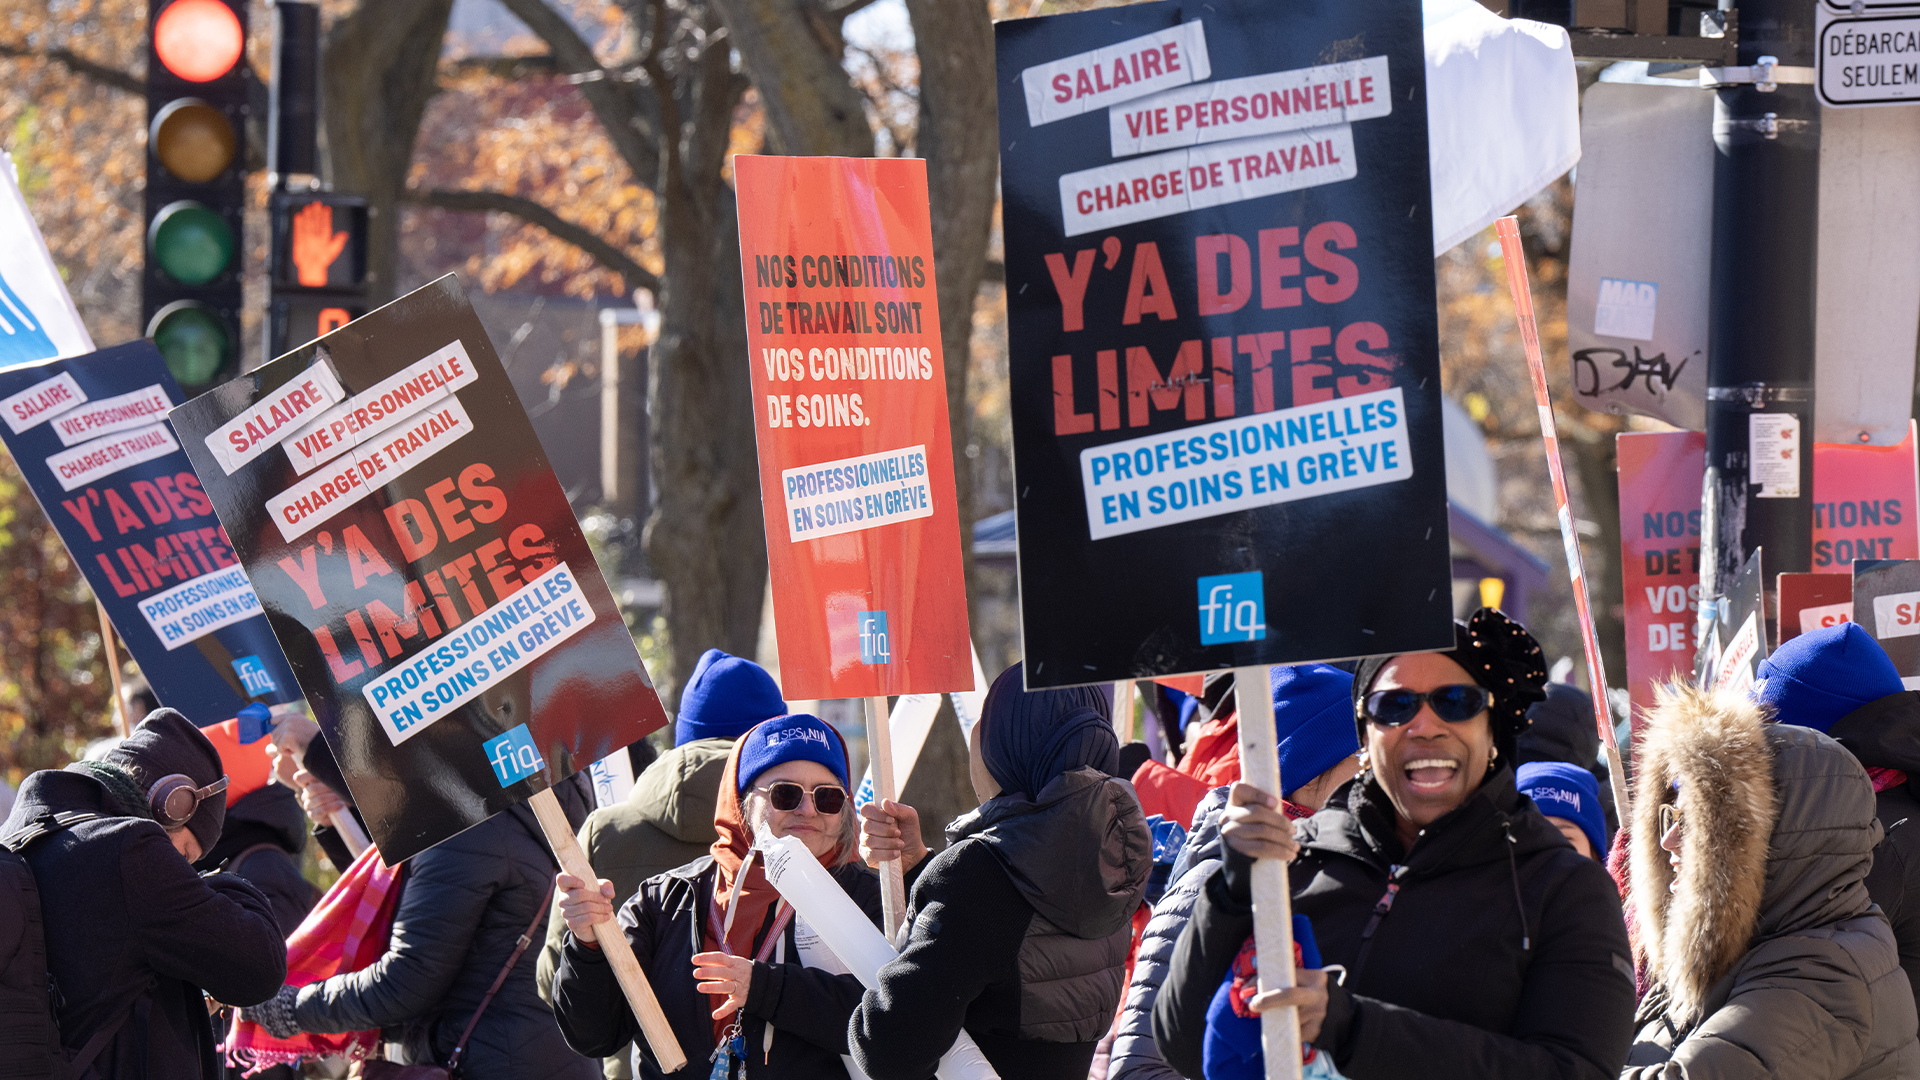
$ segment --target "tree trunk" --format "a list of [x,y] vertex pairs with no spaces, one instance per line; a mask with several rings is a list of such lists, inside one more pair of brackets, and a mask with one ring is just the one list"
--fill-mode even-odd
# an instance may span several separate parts
[[436,69],[453,0],[410,0],[406,3],[378,3],[365,0],[335,25],[325,41],[322,81],[326,127],[326,176],[336,190],[368,198],[368,283],[370,303],[377,306],[394,298],[398,291],[398,209],[422,115],[436,88]]
[[875,141],[865,115],[863,96],[855,89],[841,63],[845,47],[838,27],[803,0],[713,0],[714,7],[724,16],[733,46],[737,48],[766,111],[769,128],[784,153],[800,155],[872,156]]

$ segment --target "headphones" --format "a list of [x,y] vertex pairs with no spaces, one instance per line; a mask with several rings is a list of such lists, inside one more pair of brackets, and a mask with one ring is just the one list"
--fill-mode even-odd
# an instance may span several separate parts
[[212,784],[197,788],[192,778],[184,774],[171,774],[161,778],[150,787],[148,794],[151,816],[169,832],[185,826],[205,799],[227,791],[229,779],[224,775]]

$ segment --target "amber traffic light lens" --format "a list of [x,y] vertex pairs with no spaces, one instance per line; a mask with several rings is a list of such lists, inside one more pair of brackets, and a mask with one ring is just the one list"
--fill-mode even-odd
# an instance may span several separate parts
[[173,0],[159,15],[153,26],[153,43],[156,55],[164,67],[177,77],[193,82],[207,82],[225,75],[238,61],[244,48],[244,33],[236,14],[222,0]]
[[181,300],[165,306],[157,311],[147,330],[176,381],[189,391],[205,386],[218,378],[234,355],[234,339],[224,320],[213,310],[195,301]]
[[150,131],[150,140],[158,161],[174,177],[190,183],[205,183],[225,172],[233,162],[237,149],[234,128],[224,113],[199,99],[182,98],[169,103],[154,118]]

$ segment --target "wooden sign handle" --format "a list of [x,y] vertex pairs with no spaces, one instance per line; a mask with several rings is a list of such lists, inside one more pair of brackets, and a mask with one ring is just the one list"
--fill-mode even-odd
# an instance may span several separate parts
[[[874,786],[875,801],[898,801],[895,787],[888,702],[886,695],[865,698],[869,760]],[[905,908],[904,874],[898,857],[880,862],[879,873],[881,880],[884,930],[889,943],[896,943]]]
[[145,718],[133,718],[128,715],[118,654],[114,640],[114,630],[103,603],[96,599],[96,610],[100,628],[105,663],[109,672],[114,699],[113,714],[120,738],[130,737],[132,726]]
[[[684,1067],[687,1060],[616,919],[610,918],[596,927],[596,939],[615,974],[661,1072],[670,1074]],[[566,873],[589,883],[599,881],[552,790],[545,789],[532,796],[529,802],[562,868]]]
[[[1251,872],[1259,991],[1263,993],[1296,985],[1288,865],[1279,859],[1256,859]],[[1241,771],[1243,781],[1278,798],[1284,797],[1278,763],[1274,714],[1267,667],[1259,666],[1234,669]],[[1302,1073],[1302,1055],[1296,1007],[1271,1008],[1260,1015],[1266,1080],[1299,1080]]]
[[1112,718],[1118,740],[1123,745],[1131,741],[1133,736],[1136,689],[1135,680],[1125,679],[1115,683],[1112,713]]

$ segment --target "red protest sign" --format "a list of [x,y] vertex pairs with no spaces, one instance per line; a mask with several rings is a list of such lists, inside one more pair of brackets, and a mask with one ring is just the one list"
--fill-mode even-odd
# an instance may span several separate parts
[[972,689],[973,682],[924,162],[914,159],[742,156],[735,158],[742,265],[763,505],[784,693],[791,699],[856,697]]
[[1914,425],[1910,422],[1907,438],[1892,447],[1815,443],[1813,450],[1814,509],[1812,570],[1817,573],[1850,574],[1853,559],[1920,559],[1920,520],[1914,515],[1920,504]]
[[1705,461],[1705,436],[1697,432],[1625,433],[1617,437],[1622,548],[1622,575],[1628,687],[1637,732],[1642,711],[1652,705],[1652,687],[1674,676],[1690,677],[1695,653],[1694,612],[1699,599],[1700,502]]

